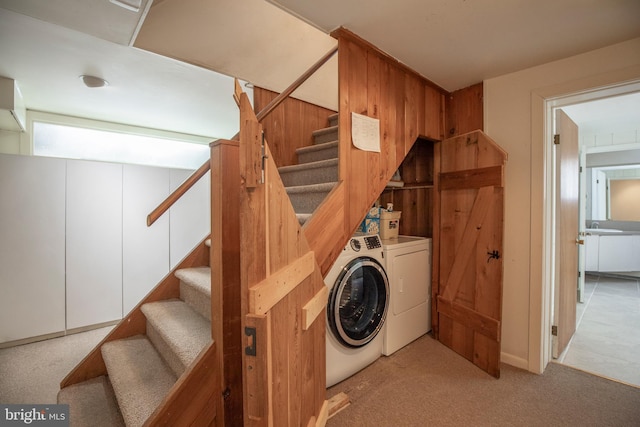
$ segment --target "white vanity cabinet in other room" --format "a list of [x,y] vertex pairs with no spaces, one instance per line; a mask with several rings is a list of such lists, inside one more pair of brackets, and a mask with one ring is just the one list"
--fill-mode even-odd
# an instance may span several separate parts
[[598,271],[603,272],[621,272],[640,271],[640,235],[599,235],[599,250]]
[[599,271],[599,235],[585,235],[585,271],[592,271],[596,272]]

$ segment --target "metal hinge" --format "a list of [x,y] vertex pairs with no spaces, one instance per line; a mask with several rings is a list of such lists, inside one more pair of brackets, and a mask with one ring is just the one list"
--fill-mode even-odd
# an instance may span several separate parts
[[261,137],[262,137],[261,146],[261,184],[265,184],[265,169],[266,161],[268,158],[267,154],[266,156],[265,135],[263,130]]
[[560,135],[558,134],[554,134],[554,136],[553,141],[555,145],[559,145],[560,143]]
[[256,341],[256,328],[252,327],[245,327],[245,336],[250,338],[249,343],[249,345],[245,347],[245,355],[252,356],[256,356],[257,354]]
[[552,325],[551,331],[552,335],[553,336],[557,336],[558,332],[557,330],[557,326],[556,325]]

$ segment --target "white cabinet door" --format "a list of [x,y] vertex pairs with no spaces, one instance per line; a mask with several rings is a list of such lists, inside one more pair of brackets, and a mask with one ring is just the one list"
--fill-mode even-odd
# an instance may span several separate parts
[[0,249],[0,343],[65,331],[65,321],[65,161],[61,159],[7,155],[0,155]]
[[[175,267],[196,245],[210,233],[210,173],[209,172],[170,208],[170,248],[171,268]],[[171,192],[191,175],[193,171],[173,169],[171,173]]]
[[599,271],[604,272],[623,272],[634,271],[634,268],[637,263],[637,255],[634,251],[634,236],[630,235],[615,236],[601,235],[599,243]]
[[599,235],[586,235],[585,238],[585,271],[599,271]]
[[69,161],[67,167],[67,204],[66,227],[67,241],[66,245],[67,329],[71,329],[121,319],[122,315],[122,165],[87,161]]
[[169,271],[169,215],[165,214],[150,227],[146,226],[146,217],[155,208],[169,195],[170,185],[170,169],[163,168],[129,165],[124,165],[123,170],[123,312],[126,316],[142,299]]

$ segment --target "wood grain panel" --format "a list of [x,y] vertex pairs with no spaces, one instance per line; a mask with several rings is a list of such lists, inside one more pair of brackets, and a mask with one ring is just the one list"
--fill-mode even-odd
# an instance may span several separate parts
[[[239,425],[243,419],[242,362],[241,294],[240,289],[240,241],[239,218],[240,189],[239,174],[239,141],[232,141],[219,140],[211,144],[211,233],[213,237],[211,244],[210,259],[212,278],[211,330],[212,338],[216,344],[216,370],[221,373],[218,378],[220,382],[217,386],[219,391],[226,390],[227,396],[223,399],[222,392],[216,393],[218,408],[218,421],[220,425]],[[230,193],[238,196],[229,197]]]
[[[433,222],[430,205],[434,191],[427,187],[412,189],[405,195],[399,192],[382,194],[385,186],[412,148],[419,137],[441,138],[444,121],[444,98],[448,93],[347,30],[341,29],[331,34],[339,40],[339,134],[340,146],[339,175],[344,184],[342,192],[330,195],[327,202],[319,207],[304,228],[305,233],[315,252],[323,274],[327,273],[330,267],[371,206],[380,196],[381,200],[392,199],[397,211],[402,209],[404,218],[401,222],[401,232],[431,237]],[[380,153],[360,151],[351,145],[351,112],[363,114],[379,119],[381,146]],[[406,169],[413,180],[433,182],[432,146],[426,149],[420,147],[417,157],[422,159]],[[339,236],[331,234],[325,227],[329,227],[332,231],[340,228],[340,221],[343,229]],[[340,216],[340,203],[344,203],[344,214]]]
[[442,142],[436,149],[440,154],[437,164],[438,173],[436,177],[438,225],[433,233],[439,236],[436,243],[437,251],[433,258],[437,261],[438,280],[434,282],[433,298],[437,298],[437,317],[434,332],[442,342],[492,375],[499,377],[501,312],[502,304],[502,247],[504,206],[503,191],[503,170],[507,154],[483,133],[479,131],[458,136]]
[[[256,248],[248,244],[242,247],[243,320],[249,326],[256,316],[251,316],[248,296],[262,292],[261,298],[268,302],[261,311],[269,321],[257,328],[255,342],[269,341],[268,348],[258,348],[258,355],[244,354],[243,367],[245,375],[245,393],[249,402],[245,403],[245,425],[303,425],[310,419],[321,415],[325,389],[324,335],[319,331],[325,327],[324,322],[315,322],[305,328],[303,309],[325,285],[318,266],[298,222],[279,175],[267,141],[266,149],[265,182],[253,188],[244,185],[241,191],[241,242],[260,241]],[[245,124],[241,131],[241,151],[250,149],[261,129],[253,124],[257,122],[248,107],[246,94],[240,96],[241,106],[241,122]],[[309,272],[309,260],[312,267]]]
[[[289,97],[268,116],[261,122],[277,166],[283,166],[297,164],[298,162],[295,149],[313,144],[312,131],[328,127],[328,117],[336,112],[335,111]],[[279,94],[259,87],[254,87],[253,93],[255,110],[260,111]]]
[[483,83],[479,83],[453,92],[446,98],[446,121],[447,137],[452,137],[478,130],[483,130]]

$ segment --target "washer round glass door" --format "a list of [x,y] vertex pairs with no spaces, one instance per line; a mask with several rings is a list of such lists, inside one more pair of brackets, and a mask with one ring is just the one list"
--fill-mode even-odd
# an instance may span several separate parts
[[389,296],[389,289],[388,280],[383,268],[375,259],[364,256],[352,260],[343,268],[331,290],[327,313],[329,326],[335,337],[343,344],[349,347],[360,347],[365,345],[375,337],[383,326],[387,311]]

